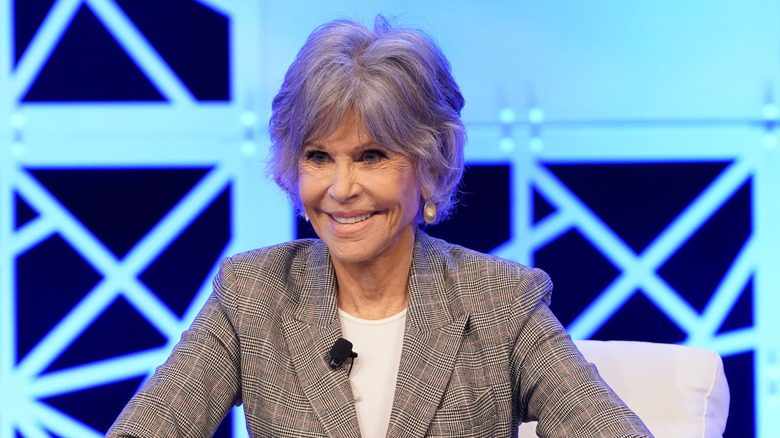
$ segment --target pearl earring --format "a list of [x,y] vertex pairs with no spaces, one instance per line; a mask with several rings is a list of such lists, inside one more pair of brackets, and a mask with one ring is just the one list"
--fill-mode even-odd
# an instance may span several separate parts
[[425,222],[429,224],[433,224],[437,218],[437,210],[436,205],[429,201],[426,201],[423,208],[423,217]]

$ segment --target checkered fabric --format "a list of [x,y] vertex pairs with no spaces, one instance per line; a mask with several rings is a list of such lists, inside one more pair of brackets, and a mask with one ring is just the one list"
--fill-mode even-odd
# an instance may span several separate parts
[[[552,284],[544,272],[446,243],[418,231],[409,281],[409,304],[402,354],[388,437],[516,437],[519,421],[539,420],[537,431],[544,437],[650,437],[649,431],[606,385],[578,351],[548,308]],[[243,402],[251,437],[360,437],[346,366],[333,371],[323,358],[341,333],[337,312],[335,274],[325,245],[319,240],[301,240],[240,254],[224,260],[214,283],[214,293],[168,359],[120,414],[107,436],[142,437],[210,437],[232,405]]]

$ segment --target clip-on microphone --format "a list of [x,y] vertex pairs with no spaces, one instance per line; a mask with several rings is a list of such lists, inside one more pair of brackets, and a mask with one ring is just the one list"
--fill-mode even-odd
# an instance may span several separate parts
[[330,350],[326,360],[332,369],[336,369],[342,366],[348,358],[352,358],[353,360],[350,366],[348,373],[351,372],[352,364],[354,364],[354,360],[358,355],[357,353],[352,351],[353,344],[349,341],[343,338],[339,338],[334,343]]

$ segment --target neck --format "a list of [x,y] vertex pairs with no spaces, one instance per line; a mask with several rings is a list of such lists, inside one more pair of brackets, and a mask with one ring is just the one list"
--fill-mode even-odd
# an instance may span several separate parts
[[340,309],[349,314],[359,318],[372,320],[381,319],[394,315],[406,308],[408,295],[408,281],[412,260],[414,241],[414,232],[410,238],[397,244],[401,246],[393,258],[383,258],[366,262],[347,264],[333,261],[338,287],[338,305]]

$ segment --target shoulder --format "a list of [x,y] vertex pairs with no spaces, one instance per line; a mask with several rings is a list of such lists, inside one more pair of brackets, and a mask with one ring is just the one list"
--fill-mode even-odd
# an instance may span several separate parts
[[224,268],[228,264],[237,275],[253,274],[259,271],[268,272],[289,272],[289,268],[296,264],[302,263],[321,243],[318,239],[301,239],[239,253],[225,259],[222,264]]
[[220,300],[227,303],[243,303],[260,302],[281,304],[290,300],[297,300],[297,294],[306,277],[311,275],[312,269],[327,270],[327,253],[321,241],[314,239],[303,239],[239,253],[224,259],[214,280],[214,290]]
[[497,306],[529,308],[540,302],[549,303],[552,287],[552,280],[543,270],[491,255],[482,253],[429,236],[421,232],[419,239],[420,253],[424,254],[432,271],[438,271],[442,281],[449,285],[450,300],[462,301],[467,307],[482,308]]
[[535,281],[545,283],[551,283],[548,275],[540,269],[531,267],[509,260],[488,254],[483,253],[433,237],[421,232],[419,238],[421,250],[428,258],[436,264],[441,264],[462,281],[474,281],[478,280],[494,282],[508,282],[514,284]]

